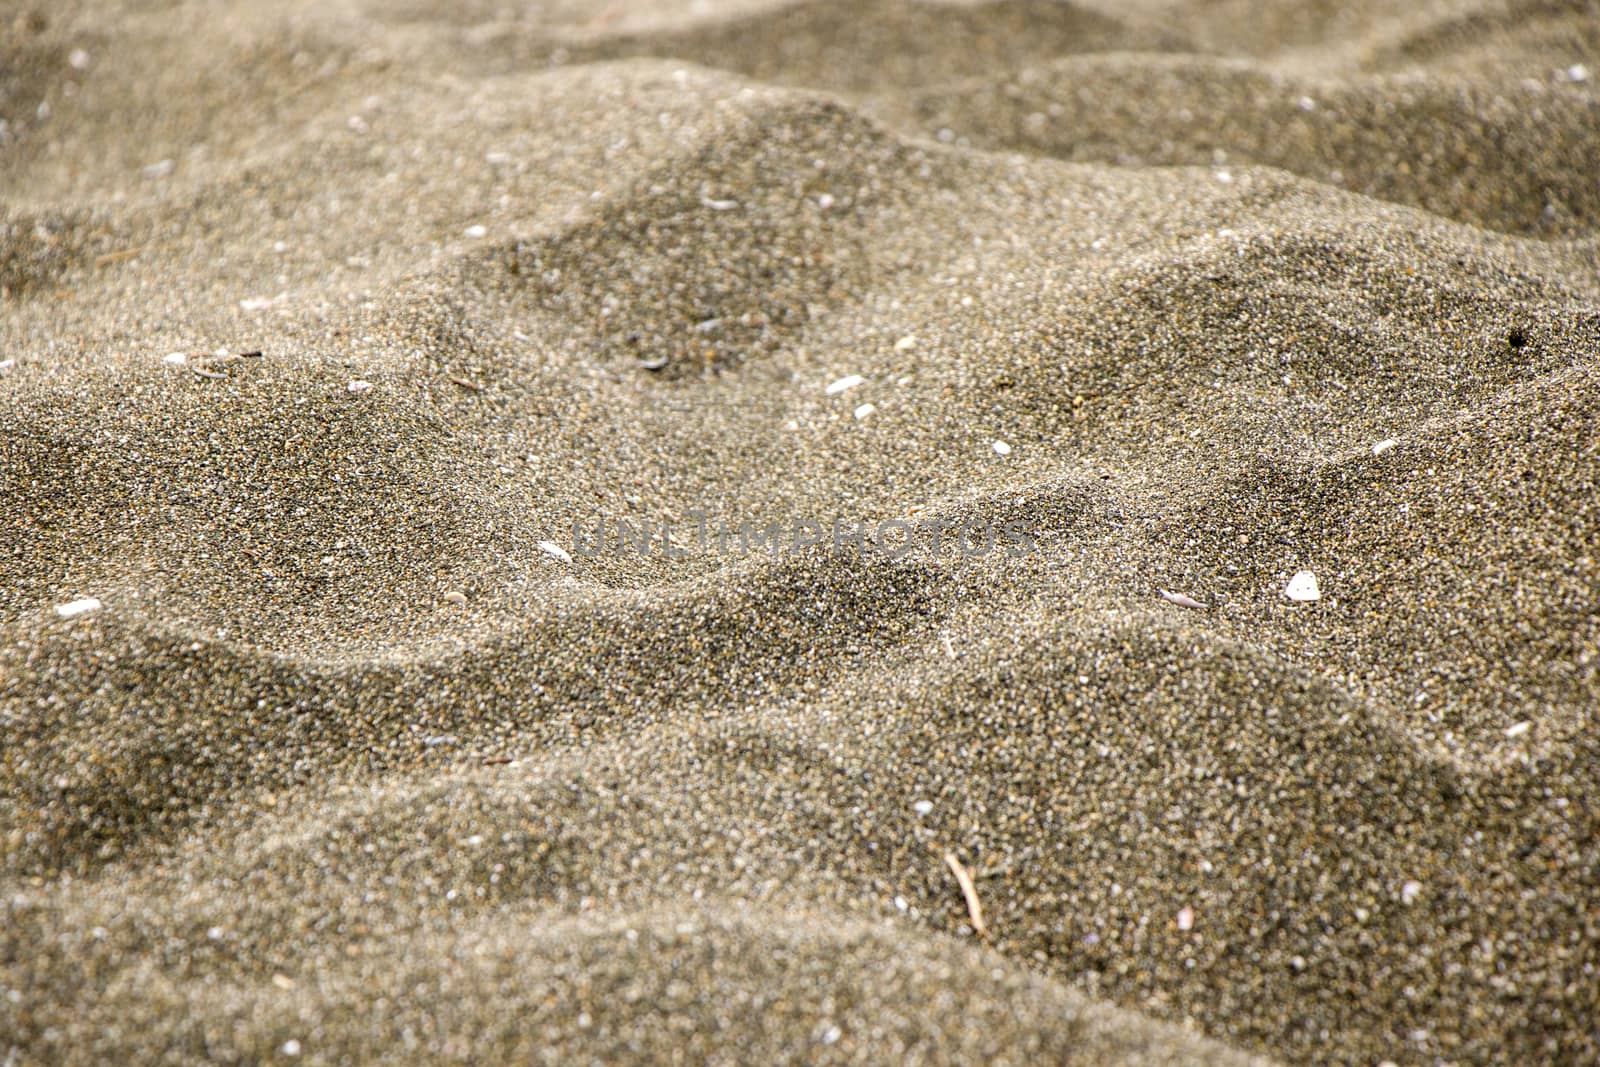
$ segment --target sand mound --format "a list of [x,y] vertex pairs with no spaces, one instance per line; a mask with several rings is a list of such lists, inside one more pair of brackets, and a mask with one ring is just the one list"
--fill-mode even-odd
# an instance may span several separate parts
[[906,124],[981,147],[1010,149],[1074,160],[1157,165],[1266,165],[1290,171],[1358,193],[1424,208],[1430,212],[1493,229],[1549,236],[1592,231],[1600,219],[1600,195],[1588,164],[1600,153],[1600,97],[1582,87],[1541,79],[1406,74],[1307,79],[1239,61],[1118,57],[1063,61],[996,80],[941,87],[886,106],[890,114],[907,109]]
[[[1594,1062],[1597,798],[1600,273],[1591,7],[1448,3],[1398,15],[1384,5],[937,3],[534,6],[289,2],[221,16],[202,4],[65,5],[0,23],[0,899],[0,1061],[507,1060],[950,1062]],[[963,552],[967,530],[1031,523],[1031,551]],[[902,553],[831,536],[888,522],[911,540]],[[1299,571],[1315,573],[1319,600],[1284,595]]]
[[1161,51],[1183,47],[1180,37],[1147,20],[1133,22],[1058,0],[1003,0],[977,5],[901,0],[863,5],[845,0],[814,0],[767,6],[744,15],[712,19],[678,28],[658,27],[646,34],[607,32],[607,27],[581,27],[548,34],[550,42],[544,52],[531,50],[528,32],[519,27],[481,36],[478,43],[522,63],[533,61],[577,62],[636,56],[668,57],[733,71],[761,81],[849,92],[909,87],[1022,66],[1067,54],[1098,51]]

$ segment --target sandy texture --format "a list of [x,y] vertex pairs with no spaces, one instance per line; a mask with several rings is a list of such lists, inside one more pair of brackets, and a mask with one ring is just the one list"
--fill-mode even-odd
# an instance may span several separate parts
[[[1431,2],[816,3],[76,0],[0,16],[0,1062],[427,1062],[1596,1063],[1600,1052],[1600,6],[1540,0]],[[849,545],[727,555],[692,537],[695,513],[721,523],[1030,521],[1036,552],[866,554]],[[575,520],[674,521],[680,553],[571,555]],[[1299,570],[1316,574],[1319,601],[1284,596]],[[983,937],[952,871],[971,872]]]

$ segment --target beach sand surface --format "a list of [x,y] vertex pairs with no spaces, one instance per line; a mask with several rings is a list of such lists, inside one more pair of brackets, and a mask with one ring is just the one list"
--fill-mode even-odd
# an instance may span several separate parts
[[[60,0],[0,12],[0,1063],[1594,1063],[1600,1060],[1600,10],[1592,0],[1301,0],[653,2]],[[670,523],[672,542],[586,554],[574,528]],[[740,523],[827,528],[818,545],[740,548]],[[1032,550],[961,551],[956,538],[1010,521],[1032,526]],[[833,523],[911,532],[907,553],[834,542]]]

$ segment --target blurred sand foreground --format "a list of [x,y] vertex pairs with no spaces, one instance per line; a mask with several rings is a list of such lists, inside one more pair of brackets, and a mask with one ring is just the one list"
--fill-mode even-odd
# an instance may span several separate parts
[[[1265,0],[716,3],[36,0],[0,14],[0,1063],[398,1062],[1589,1063],[1600,1061],[1600,502],[1600,8],[1594,2],[1270,3]],[[1033,552],[877,554],[825,542],[779,553],[572,551],[575,522],[684,523],[1028,523]]]

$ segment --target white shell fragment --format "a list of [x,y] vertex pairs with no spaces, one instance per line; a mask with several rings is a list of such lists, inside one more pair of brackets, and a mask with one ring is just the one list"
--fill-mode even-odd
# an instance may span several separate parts
[[720,212],[733,210],[739,207],[739,201],[730,199],[716,199],[703,197],[701,200],[702,205],[710,210]]
[[179,366],[184,365],[187,361],[187,355],[183,352],[172,352],[163,356],[163,362],[169,365]]
[[1385,439],[1374,444],[1371,449],[1372,455],[1377,456],[1381,455],[1395,447],[1398,442],[1393,439]]
[[573,562],[572,558],[566,550],[554,542],[546,540],[537,541],[537,547],[546,554],[561,561],[569,564]]
[[364,380],[357,379],[349,382],[347,386],[348,392],[358,395],[363,394],[371,390],[373,386],[371,382]]
[[922,816],[930,815],[934,808],[933,802],[924,799],[915,801],[912,806],[915,813]]
[[992,442],[992,449],[997,455],[1004,456],[1011,454],[1012,450],[1012,446],[1008,443],[1002,440],[996,440]]
[[898,352],[905,352],[915,348],[917,344],[917,338],[913,335],[907,335],[898,339],[894,346],[894,350]]
[[1312,602],[1320,599],[1320,592],[1317,579],[1314,573],[1306,569],[1297,573],[1291,578],[1284,591],[1284,595],[1290,599],[1301,602]]
[[102,602],[95,598],[90,597],[75,600],[55,607],[55,614],[64,619],[71,619],[91,614],[102,610],[103,606]]
[[1204,605],[1183,593],[1160,589],[1159,593],[1163,600],[1181,607],[1193,609],[1203,609]]
[[875,405],[869,403],[865,403],[855,408],[853,415],[858,420],[864,420],[872,415],[876,410]]
[[1504,732],[1507,739],[1514,739],[1528,733],[1532,727],[1531,721],[1522,721],[1506,728]]
[[1408,906],[1414,903],[1421,894],[1423,887],[1420,882],[1413,880],[1409,880],[1403,884],[1401,891],[1401,899],[1402,903]]
[[475,224],[467,227],[464,232],[468,238],[481,238],[486,236],[488,231],[486,227],[480,224]]
[[458,607],[464,607],[468,602],[466,595],[459,591],[447,591],[443,596],[443,600],[452,605]]
[[863,384],[865,380],[864,376],[854,374],[839,379],[826,386],[825,393],[831,396],[840,394]]
[[1179,910],[1176,916],[1176,922],[1177,928],[1181,931],[1188,931],[1193,928],[1195,919],[1195,914],[1192,908],[1185,906]]

